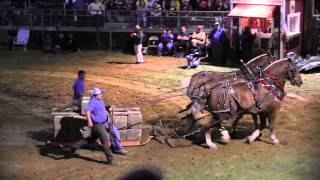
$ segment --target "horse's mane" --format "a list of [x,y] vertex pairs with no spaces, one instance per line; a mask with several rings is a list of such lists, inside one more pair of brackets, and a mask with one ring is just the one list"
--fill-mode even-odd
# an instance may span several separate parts
[[279,64],[284,62],[289,60],[287,58],[283,58],[285,59],[282,59],[275,61],[263,69],[266,71],[267,71],[274,67],[275,66],[279,66]]
[[260,58],[268,55],[269,54],[262,54],[252,59],[245,64],[249,65],[256,60]]

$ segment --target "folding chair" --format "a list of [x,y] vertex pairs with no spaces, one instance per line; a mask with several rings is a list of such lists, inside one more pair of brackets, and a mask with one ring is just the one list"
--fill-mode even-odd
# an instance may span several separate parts
[[13,44],[13,51],[15,51],[15,46],[22,47],[23,47],[25,52],[27,51],[27,45],[29,40],[30,30],[28,28],[22,27],[23,28],[19,28],[17,35],[18,36],[14,39]]
[[157,54],[157,52],[159,41],[159,37],[155,36],[150,36],[148,40],[147,53],[148,55],[153,54]]

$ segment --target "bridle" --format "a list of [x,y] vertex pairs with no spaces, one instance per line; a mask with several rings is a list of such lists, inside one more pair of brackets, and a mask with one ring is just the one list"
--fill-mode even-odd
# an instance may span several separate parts
[[288,72],[289,80],[292,85],[297,85],[298,83],[297,84],[296,79],[298,75],[297,71],[298,72],[296,67],[295,64],[293,64],[291,59],[289,59],[289,63],[290,62],[287,67],[288,68]]

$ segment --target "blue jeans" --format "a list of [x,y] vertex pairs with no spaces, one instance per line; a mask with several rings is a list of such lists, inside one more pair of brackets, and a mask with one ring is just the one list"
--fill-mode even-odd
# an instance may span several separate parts
[[[162,42],[158,44],[158,55],[161,56],[163,52],[164,45]],[[165,45],[168,52],[170,52],[173,46],[173,42],[170,42]]]

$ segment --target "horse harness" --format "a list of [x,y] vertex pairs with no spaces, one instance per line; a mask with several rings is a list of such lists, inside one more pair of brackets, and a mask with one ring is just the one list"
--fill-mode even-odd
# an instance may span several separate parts
[[[237,116],[240,112],[237,112],[237,105],[239,101],[235,94],[236,92],[232,85],[243,83],[245,83],[252,93],[255,103],[248,108],[241,111],[242,112],[250,110],[256,113],[260,112],[262,108],[262,103],[270,100],[274,97],[279,98],[277,99],[282,100],[285,95],[284,89],[284,83],[279,82],[270,75],[264,73],[264,71],[257,67],[259,74],[254,74],[249,67],[244,64],[240,71],[245,77],[245,81],[238,82],[234,84],[229,81],[221,82],[218,87],[216,87],[212,90],[217,90],[219,87],[220,91],[218,101],[216,108],[213,112],[208,106],[207,101],[211,94],[211,89],[206,88],[207,82],[206,84],[207,76],[207,72],[202,73],[198,82],[197,89],[192,92],[197,92],[189,95],[192,99],[197,99],[201,106],[202,107],[201,112],[205,109],[210,112],[215,113],[229,113],[233,117]],[[260,97],[260,88],[259,84],[268,89],[270,93],[264,97]],[[236,82],[240,76],[238,72],[234,72],[232,75],[232,80]]]

